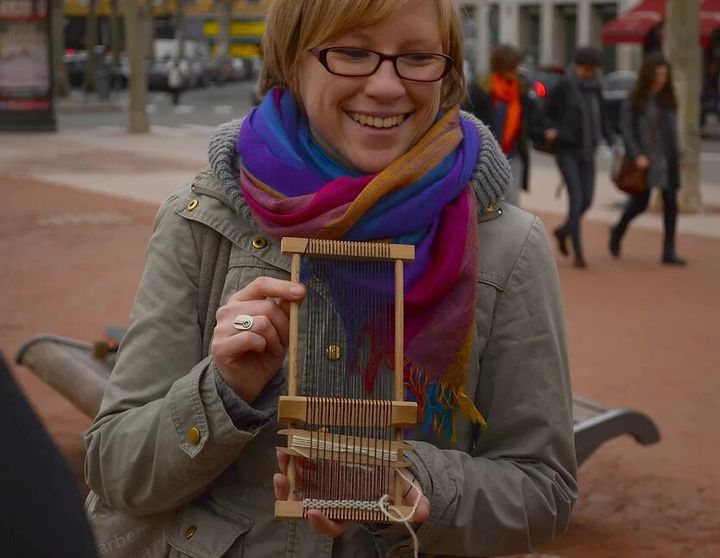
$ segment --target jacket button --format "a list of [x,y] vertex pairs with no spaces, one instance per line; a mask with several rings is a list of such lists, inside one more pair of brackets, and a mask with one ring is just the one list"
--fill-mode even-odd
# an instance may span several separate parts
[[197,445],[201,438],[201,434],[198,428],[192,426],[187,433],[187,438],[191,445]]
[[187,539],[191,539],[197,530],[197,527],[194,525],[190,525],[184,532],[184,537]]
[[329,345],[326,350],[326,355],[329,361],[338,361],[341,357],[341,348],[337,345]]
[[197,207],[199,203],[197,199],[194,199],[187,204],[187,209],[188,211],[192,211]]
[[256,249],[261,249],[265,248],[268,244],[268,242],[266,238],[258,236],[259,237],[255,237],[252,241],[252,246]]

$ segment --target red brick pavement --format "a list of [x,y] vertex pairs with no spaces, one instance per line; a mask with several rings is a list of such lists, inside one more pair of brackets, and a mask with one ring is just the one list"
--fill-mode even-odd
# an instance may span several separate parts
[[[660,233],[631,229],[621,261],[611,261],[605,248],[607,225],[588,222],[584,227],[590,269],[577,272],[564,260],[558,261],[566,307],[574,391],[594,400],[647,411],[658,423],[664,440],[653,447],[641,448],[630,439],[618,439],[601,448],[580,471],[581,495],[569,533],[538,551],[539,555],[590,558],[720,557],[720,446],[717,425],[720,408],[720,241],[688,236],[681,238],[678,249],[690,262],[688,269],[670,269],[659,266]],[[10,358],[22,341],[39,332],[51,332],[88,340],[96,338],[107,323],[125,324],[142,267],[144,250],[156,208],[150,205],[46,184],[26,177],[0,176],[0,284],[4,285],[0,305],[0,349]],[[90,421],[25,369],[13,366],[18,379],[82,483],[82,433]],[[116,223],[88,224],[89,216],[109,213]],[[558,216],[545,215],[548,229],[556,224]]]

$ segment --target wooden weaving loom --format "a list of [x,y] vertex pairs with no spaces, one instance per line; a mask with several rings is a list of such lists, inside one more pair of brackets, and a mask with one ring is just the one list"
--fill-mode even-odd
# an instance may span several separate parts
[[[282,238],[281,252],[292,256],[291,281],[308,283],[305,305],[304,368],[302,394],[298,393],[300,305],[294,302],[290,308],[288,395],[279,397],[278,420],[290,425],[279,433],[288,436],[287,446],[278,450],[291,456],[287,472],[290,486],[289,499],[276,501],[275,517],[289,519],[306,517],[308,509],[318,509],[330,519],[385,523],[392,522],[381,509],[380,499],[393,506],[394,515],[408,516],[412,508],[402,505],[403,480],[399,471],[406,466],[402,458],[403,451],[411,449],[403,441],[403,428],[417,424],[417,403],[404,401],[403,371],[404,307],[404,262],[414,259],[414,246],[371,242],[360,242],[291,238]],[[364,280],[386,285],[387,289],[368,289]],[[345,312],[336,313],[332,307],[339,303]]]

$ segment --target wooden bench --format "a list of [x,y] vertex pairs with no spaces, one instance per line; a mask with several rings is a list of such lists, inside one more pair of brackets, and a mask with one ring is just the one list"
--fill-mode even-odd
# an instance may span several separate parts
[[[106,328],[106,340],[90,343],[53,335],[38,335],[28,340],[19,350],[16,356],[16,362],[27,367],[89,417],[94,418],[99,410],[102,396],[115,360],[116,348],[124,332],[123,328]],[[660,441],[660,434],[653,420],[643,413],[634,410],[606,407],[579,397],[573,397],[573,410],[575,441],[578,466],[584,462],[604,443],[616,437],[628,434],[643,446]]]

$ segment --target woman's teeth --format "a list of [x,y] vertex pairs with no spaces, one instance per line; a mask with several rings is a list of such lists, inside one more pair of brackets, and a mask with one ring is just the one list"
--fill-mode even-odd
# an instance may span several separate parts
[[369,116],[358,113],[348,113],[351,118],[362,125],[377,128],[389,128],[397,126],[405,119],[405,115],[401,115],[388,117],[379,117]]

